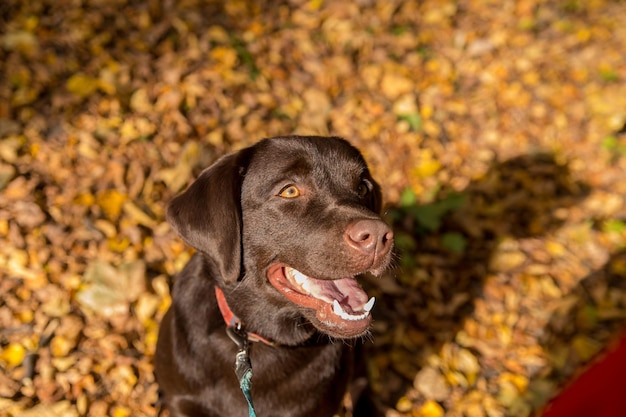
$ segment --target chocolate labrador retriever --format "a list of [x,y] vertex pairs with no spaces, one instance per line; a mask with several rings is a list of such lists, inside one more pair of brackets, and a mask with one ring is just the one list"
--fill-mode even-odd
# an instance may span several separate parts
[[[389,266],[393,241],[392,230],[380,219],[381,199],[380,191],[359,151],[344,140],[336,137],[294,137],[267,138],[250,147],[224,157],[203,172],[193,184],[169,204],[167,218],[174,230],[197,252],[177,277],[173,290],[173,302],[161,325],[156,354],[156,374],[164,404],[172,417],[189,416],[227,417],[251,415],[279,417],[331,416],[338,411],[354,373],[355,340],[368,333],[374,299],[370,299],[358,283],[359,276],[366,273],[379,274]],[[250,363],[254,376],[249,378]]]

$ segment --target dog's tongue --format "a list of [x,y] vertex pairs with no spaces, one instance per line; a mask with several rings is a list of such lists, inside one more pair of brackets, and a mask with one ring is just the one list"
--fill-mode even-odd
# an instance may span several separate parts
[[315,310],[317,318],[322,322],[333,327],[352,328],[359,328],[368,325],[371,318],[370,313],[374,303],[374,298],[368,299],[367,294],[363,291],[354,277],[350,277],[332,280],[311,278],[292,268],[284,266],[279,269],[272,270],[268,275],[273,286],[294,303]]

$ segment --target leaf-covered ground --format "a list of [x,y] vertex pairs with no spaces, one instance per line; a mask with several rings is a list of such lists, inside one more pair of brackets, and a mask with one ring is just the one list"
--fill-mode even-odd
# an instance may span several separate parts
[[164,204],[218,156],[267,136],[290,134],[333,134],[348,138],[363,151],[384,190],[400,256],[395,271],[365,284],[378,299],[368,365],[378,401],[388,416],[522,417],[534,414],[571,378],[620,334],[626,314],[626,2],[617,0],[273,1],[149,0],[4,0],[0,5],[0,404],[0,416],[154,416],[157,395],[151,365],[159,321],[168,305],[171,276],[189,259],[189,252],[164,222]]

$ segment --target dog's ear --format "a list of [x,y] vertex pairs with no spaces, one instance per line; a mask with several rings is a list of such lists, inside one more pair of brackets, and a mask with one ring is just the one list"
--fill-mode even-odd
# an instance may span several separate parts
[[189,245],[206,255],[216,269],[222,280],[234,282],[239,278],[242,263],[241,250],[241,186],[252,150],[248,148],[237,153],[226,155],[202,172],[199,176],[185,191],[174,198],[168,206],[166,216],[170,225],[184,240]]

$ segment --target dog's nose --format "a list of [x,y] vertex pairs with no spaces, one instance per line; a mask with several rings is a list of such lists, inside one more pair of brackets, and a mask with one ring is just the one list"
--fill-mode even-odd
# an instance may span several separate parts
[[392,245],[393,239],[393,233],[389,226],[380,220],[362,219],[349,224],[345,232],[345,238],[348,244],[353,248],[365,254],[372,254],[376,253],[377,257],[382,257],[388,253]]

